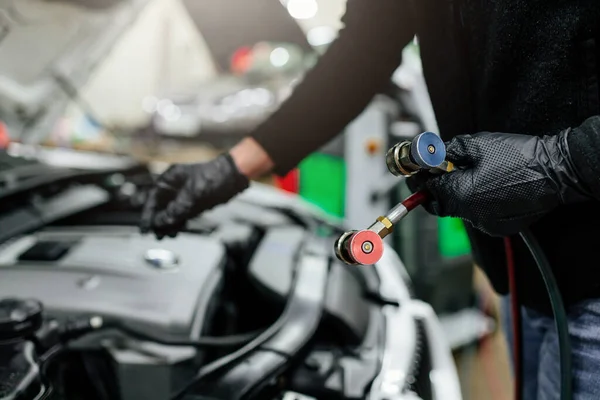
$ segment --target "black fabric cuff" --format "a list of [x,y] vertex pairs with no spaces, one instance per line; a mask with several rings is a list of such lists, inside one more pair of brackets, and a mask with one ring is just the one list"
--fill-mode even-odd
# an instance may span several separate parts
[[567,141],[569,148],[569,153],[577,173],[585,185],[586,191],[592,194],[594,198],[600,199],[600,116],[595,116],[588,119],[581,125],[573,130],[568,134]]
[[279,135],[283,135],[286,133],[281,131],[283,129],[278,129],[272,125],[271,121],[266,121],[262,126],[250,135],[265,151],[267,153],[274,164],[273,173],[280,177],[284,176],[293,169],[302,158],[305,154],[288,151],[285,150],[285,141],[278,138]]

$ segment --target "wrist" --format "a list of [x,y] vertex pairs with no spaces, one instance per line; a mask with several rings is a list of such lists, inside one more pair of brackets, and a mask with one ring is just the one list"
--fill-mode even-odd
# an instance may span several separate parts
[[267,152],[252,138],[245,138],[232,148],[229,153],[239,172],[249,179],[257,179],[271,171],[274,166],[274,164]]
[[595,116],[587,119],[579,126],[573,129],[569,134],[567,138],[569,153],[578,174],[589,190],[592,197],[596,199],[600,199],[600,166],[598,155],[598,149],[600,149],[600,116]]
[[557,175],[555,179],[566,187],[562,192],[562,199],[563,203],[574,203],[591,199],[593,197],[588,185],[577,164],[576,160],[573,156],[572,146],[570,144],[571,139],[575,133],[571,128],[561,132],[555,137],[557,149],[558,161],[554,170]]

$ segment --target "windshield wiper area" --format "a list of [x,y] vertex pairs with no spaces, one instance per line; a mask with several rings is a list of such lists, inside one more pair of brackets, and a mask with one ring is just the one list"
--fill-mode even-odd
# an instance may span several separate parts
[[69,188],[50,198],[41,200],[34,203],[24,205],[20,207],[0,215],[0,243],[4,242],[10,239],[44,227],[48,224],[55,222],[61,219],[77,213],[100,205],[109,201],[110,197],[108,192],[95,185],[83,185]]
[[115,173],[122,174],[149,173],[146,167],[129,158],[81,152],[63,149],[48,149],[36,148],[35,157],[30,158],[15,156],[4,151],[0,151],[0,206],[9,200],[13,200],[17,197],[27,196],[35,191],[57,186],[68,187],[72,184],[87,184],[91,183],[102,184],[102,180]]
[[40,179],[41,177],[46,178],[58,175],[62,175],[69,171],[61,170],[55,170],[49,171],[46,165],[33,163],[29,165],[24,165],[10,169],[2,170],[0,165],[0,198],[3,191],[12,190],[16,189],[18,186],[28,182],[33,179]]
[[[33,231],[53,222],[110,201],[112,190],[110,179],[115,176],[135,176],[149,173],[147,167],[130,159],[128,162],[90,155],[87,159],[95,168],[70,167],[66,165],[54,165],[50,162],[44,162],[44,158],[34,157],[29,158],[16,156],[0,151],[0,227],[0,243],[18,235]],[[66,155],[85,158],[89,154],[73,152],[67,153],[58,151],[48,150],[40,156],[48,158],[59,156],[66,160]]]
[[14,157],[5,152],[0,150],[0,173],[12,170],[19,167],[33,165],[37,164],[36,161],[19,157]]
[[6,190],[15,188],[20,183],[29,179],[41,176],[41,175],[48,174],[48,166],[41,164],[35,160],[12,156],[3,151],[0,151],[0,193]]

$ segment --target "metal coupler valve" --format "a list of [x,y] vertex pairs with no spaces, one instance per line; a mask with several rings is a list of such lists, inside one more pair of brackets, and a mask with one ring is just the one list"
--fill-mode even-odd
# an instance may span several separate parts
[[379,261],[383,255],[384,245],[383,239],[392,232],[396,224],[403,218],[413,209],[427,200],[427,194],[421,191],[410,196],[387,213],[387,215],[378,217],[376,221],[367,229],[359,231],[350,231],[346,232],[339,237],[335,243],[335,252],[338,259],[347,264],[352,265],[372,265]]
[[[368,229],[359,231],[349,231],[340,236],[335,244],[335,252],[338,259],[349,265],[372,265],[379,261],[383,254],[384,245],[383,239],[393,231],[395,225],[413,209],[427,200],[427,194],[423,192],[417,192],[406,199],[391,210],[384,216],[380,216]],[[431,132],[424,132],[410,141],[401,142],[393,146],[386,155],[386,163],[391,173],[396,176],[410,176],[422,170],[428,170],[434,173],[441,173],[453,171],[454,167],[452,163],[445,160],[446,150],[444,143],[439,136]]]
[[395,176],[411,176],[422,170],[428,170],[434,173],[450,172],[454,168],[453,164],[445,160],[446,156],[446,151],[444,143],[439,136],[431,132],[424,132],[415,137],[412,141],[404,141],[398,143],[388,150],[386,157],[386,163],[389,171]]

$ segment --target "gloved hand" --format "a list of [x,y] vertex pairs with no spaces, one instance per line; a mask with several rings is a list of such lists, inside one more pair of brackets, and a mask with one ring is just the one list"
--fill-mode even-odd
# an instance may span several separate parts
[[426,189],[433,199],[426,207],[433,215],[459,217],[485,233],[495,236],[505,236],[517,233],[559,205],[592,199],[576,172],[570,156],[567,141],[568,129],[556,136],[535,137],[526,135],[484,132],[474,135],[457,136],[447,144],[447,159],[455,164],[459,169],[445,175],[435,176],[420,173],[408,180],[412,190]]
[[229,154],[224,154],[209,162],[192,164],[176,164],[172,166],[158,178],[154,188],[150,191],[143,210],[140,225],[142,233],[154,232],[159,240],[166,236],[173,237],[184,228],[187,221],[204,211],[229,200],[249,186],[249,179],[240,172]]

